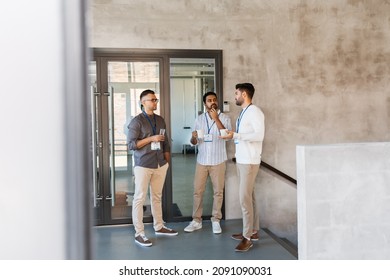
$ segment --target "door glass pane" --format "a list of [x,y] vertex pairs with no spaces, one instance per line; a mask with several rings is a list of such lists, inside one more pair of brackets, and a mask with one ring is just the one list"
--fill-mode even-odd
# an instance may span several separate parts
[[[141,92],[146,89],[150,89],[155,91],[157,98],[160,98],[160,91],[159,62],[140,62],[118,61],[110,61],[108,64],[108,85],[110,93],[109,106],[109,120],[110,145],[111,149],[110,158],[111,191],[112,197],[111,219],[116,219],[131,218],[131,209],[134,191],[134,175],[133,170],[134,166],[133,157],[133,152],[128,150],[127,145],[127,126],[130,122],[132,118],[142,112],[139,106],[139,97]],[[150,202],[149,195],[145,201],[144,210],[144,217],[151,217]],[[160,103],[155,113],[160,114]]]
[[[216,91],[215,86],[215,59],[193,58],[170,58],[171,103],[172,151],[172,173],[173,213],[174,217],[183,216],[192,217],[193,195],[193,183],[196,161],[196,148],[190,144],[191,135],[194,128],[195,118],[204,112],[203,100],[202,99],[203,94],[209,91]],[[208,180],[203,199],[203,216],[210,216],[211,214],[213,199],[213,193],[210,180]]]

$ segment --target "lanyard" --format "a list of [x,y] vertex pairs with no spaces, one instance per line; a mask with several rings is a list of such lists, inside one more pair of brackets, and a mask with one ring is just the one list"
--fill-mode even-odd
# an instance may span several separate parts
[[[210,134],[211,129],[212,127],[215,123],[215,121],[212,121],[214,122],[210,125],[212,126],[209,126],[207,115],[207,112],[205,112],[205,116],[208,130],[208,133],[206,134]],[[219,112],[218,115],[219,116],[221,112]]]
[[144,110],[143,113],[148,120],[150,124],[153,131],[153,134],[156,135],[156,128],[157,124],[156,122],[156,118],[155,114],[153,114],[154,118],[154,127],[151,120],[148,115]]
[[238,133],[239,131],[240,122],[241,122],[243,116],[246,111],[252,104],[251,102],[246,108],[242,110],[238,119],[237,120],[236,132]]

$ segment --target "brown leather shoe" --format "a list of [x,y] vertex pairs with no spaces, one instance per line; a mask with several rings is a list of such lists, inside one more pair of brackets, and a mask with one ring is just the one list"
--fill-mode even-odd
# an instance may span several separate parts
[[242,239],[242,240],[235,249],[235,251],[240,252],[245,252],[249,250],[253,245],[252,241],[245,238]]
[[178,232],[165,226],[163,226],[160,230],[156,231],[155,232],[156,235],[167,235],[171,236],[178,235]]
[[[230,237],[235,240],[241,241],[243,237],[242,233],[236,233],[238,234],[234,234]],[[254,232],[251,236],[251,241],[258,241],[259,239],[259,235],[257,231],[255,234]]]

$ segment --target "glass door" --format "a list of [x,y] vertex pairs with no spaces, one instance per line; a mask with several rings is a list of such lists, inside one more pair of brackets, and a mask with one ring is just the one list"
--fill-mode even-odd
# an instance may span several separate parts
[[[146,89],[151,89],[155,91],[158,98],[160,93],[160,61],[137,61],[103,58],[99,58],[90,64],[91,105],[93,128],[94,155],[93,159],[94,173],[94,202],[95,224],[106,224],[127,223],[131,222],[132,208],[132,201],[134,193],[134,168],[133,153],[127,147],[127,127],[133,117],[142,112],[139,106],[139,94]],[[150,200],[146,199],[144,207],[144,217],[146,222],[151,220]],[[159,106],[156,113],[160,114]]]
[[[127,149],[127,126],[133,117],[141,112],[139,105],[139,94],[146,89],[153,89],[160,100],[156,113],[162,116],[166,122],[168,135],[171,139],[171,149],[172,155],[163,192],[163,215],[166,222],[190,220],[192,215],[193,182],[196,159],[196,148],[189,143],[196,116],[204,111],[202,97],[206,91],[215,91],[222,103],[222,51],[180,50],[119,50],[94,49],[94,61],[90,62],[89,72],[91,91],[91,102],[94,176],[93,199],[95,225],[131,223],[133,194],[134,194],[134,170],[133,153]],[[204,197],[204,218],[206,219],[211,215],[212,201],[212,190],[210,182]],[[144,222],[152,222],[149,198],[147,198],[144,207]]]

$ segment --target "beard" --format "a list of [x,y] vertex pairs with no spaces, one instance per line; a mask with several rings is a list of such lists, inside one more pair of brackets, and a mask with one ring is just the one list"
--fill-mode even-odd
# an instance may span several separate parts
[[242,100],[238,99],[236,101],[236,105],[241,106],[243,104]]
[[218,109],[218,105],[217,104],[213,104],[209,107],[206,106],[208,111],[212,109],[218,110],[216,109]]

